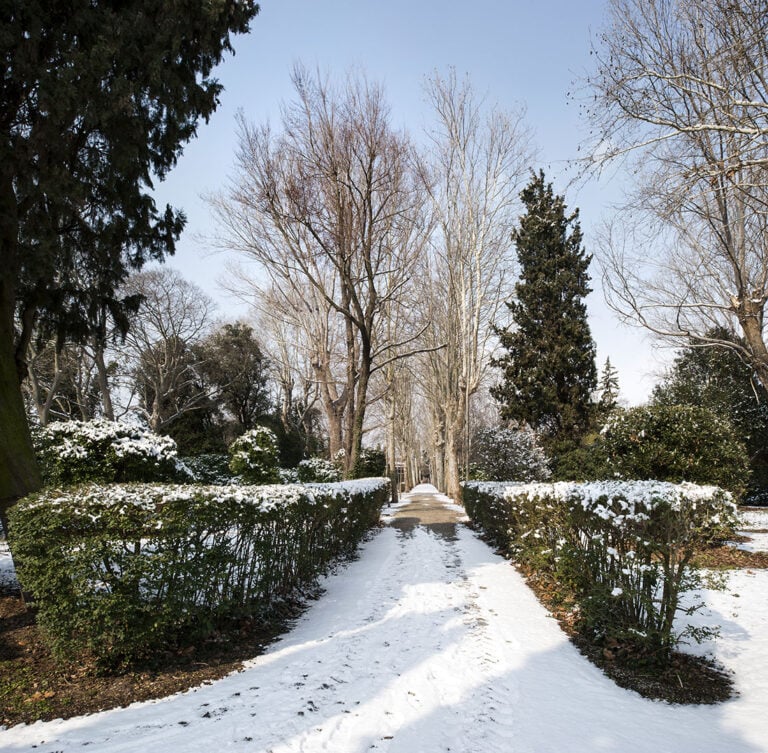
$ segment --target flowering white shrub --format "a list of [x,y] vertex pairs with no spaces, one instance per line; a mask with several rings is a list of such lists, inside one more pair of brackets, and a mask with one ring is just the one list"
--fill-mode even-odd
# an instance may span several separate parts
[[302,482],[337,482],[341,480],[341,472],[334,462],[318,457],[301,460],[297,468],[298,480]]
[[278,463],[279,446],[274,432],[265,426],[259,426],[246,432],[235,440],[229,447],[230,460],[229,465],[230,470],[242,478],[246,483],[263,484],[279,482]]
[[699,576],[691,561],[697,550],[728,534],[735,524],[735,507],[730,494],[716,487],[653,481],[609,482],[504,485],[465,483],[464,500],[469,516],[488,533],[495,542],[539,572],[545,572],[574,591],[582,624],[595,638],[612,638],[639,645],[658,658],[666,658],[674,644],[688,636],[698,641],[714,631],[690,627],[675,635],[673,621],[680,608],[680,595],[700,585]]
[[176,442],[169,437],[155,434],[145,427],[136,424],[99,419],[90,421],[69,421],[52,423],[35,433],[46,481],[55,484],[71,484],[91,481],[103,483],[135,481],[168,481],[184,479],[185,475],[177,462]]

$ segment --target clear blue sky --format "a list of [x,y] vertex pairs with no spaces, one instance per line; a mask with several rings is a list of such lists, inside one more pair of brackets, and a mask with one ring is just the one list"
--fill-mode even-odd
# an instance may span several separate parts
[[[236,54],[228,57],[215,73],[225,88],[220,106],[208,124],[201,123],[197,139],[187,145],[178,166],[157,190],[158,201],[185,209],[189,224],[171,264],[218,301],[221,317],[230,318],[246,313],[217,286],[226,259],[220,254],[211,255],[200,237],[214,233],[211,213],[202,196],[223,188],[231,171],[236,144],[235,114],[241,109],[249,121],[278,123],[280,103],[292,97],[290,70],[295,61],[341,76],[351,65],[363,69],[370,79],[384,83],[395,123],[418,138],[430,115],[421,93],[425,75],[454,65],[459,75],[468,74],[477,90],[504,108],[524,103],[540,156],[539,165],[565,196],[569,208],[579,207],[588,253],[591,231],[610,211],[610,203],[620,189],[615,183],[569,187],[568,161],[576,157],[587,128],[567,94],[589,71],[591,42],[601,30],[605,3],[601,0],[476,0],[472,3],[443,0],[264,0],[248,36],[234,38]],[[661,365],[641,331],[621,326],[604,304],[596,267],[593,272],[594,293],[588,299],[591,326],[598,348],[598,367],[609,357],[618,370],[623,399],[640,403],[648,394]]]

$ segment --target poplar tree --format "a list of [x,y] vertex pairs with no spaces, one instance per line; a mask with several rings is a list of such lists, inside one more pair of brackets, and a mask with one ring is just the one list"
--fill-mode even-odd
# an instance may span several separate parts
[[16,499],[39,485],[19,384],[26,376],[26,355],[34,332],[54,336],[58,342],[82,340],[103,325],[105,311],[124,331],[137,302],[116,292],[131,270],[171,253],[186,220],[178,209],[157,207],[151,193],[154,179],[163,177],[175,164],[184,143],[194,136],[199,118],[207,119],[217,106],[221,87],[210,73],[231,48],[230,33],[244,33],[259,7],[251,0],[220,0],[202,3],[197,0],[7,0],[0,35],[3,70],[0,85],[0,409],[0,515]]
[[520,267],[520,279],[515,286],[515,298],[507,304],[512,324],[497,331],[504,353],[494,363],[503,370],[503,381],[491,391],[499,402],[502,418],[525,422],[543,435],[549,443],[576,440],[588,427],[591,409],[591,394],[596,387],[595,346],[591,336],[584,299],[590,291],[588,269],[591,258],[583,249],[577,210],[569,215],[563,197],[555,195],[543,172],[539,172],[522,192],[521,197],[526,211],[513,235]]

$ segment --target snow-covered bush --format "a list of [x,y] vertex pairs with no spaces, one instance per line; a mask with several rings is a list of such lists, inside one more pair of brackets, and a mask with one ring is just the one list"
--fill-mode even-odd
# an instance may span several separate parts
[[540,481],[548,479],[551,474],[546,454],[538,442],[534,431],[528,425],[517,428],[489,428],[479,430],[474,436],[472,445],[473,477],[478,480],[495,481]]
[[336,464],[329,460],[317,457],[301,460],[297,468],[298,480],[301,482],[337,482],[341,480],[341,473]]
[[665,660],[675,643],[688,637],[699,640],[708,634],[706,629],[688,627],[676,635],[673,622],[680,608],[680,595],[700,585],[699,573],[691,564],[693,555],[735,524],[735,508],[730,494],[716,487],[651,481],[627,482],[607,482],[510,485],[465,483],[464,502],[470,518],[515,557],[540,573],[545,573],[572,591],[578,604],[580,624],[598,640],[609,638],[641,648],[646,654]]
[[63,485],[90,482],[106,483],[138,481],[171,481],[186,478],[177,461],[176,443],[170,437],[154,434],[148,428],[135,424],[98,419],[91,421],[69,421],[52,423],[35,433],[45,482],[55,485]]
[[300,481],[297,468],[278,468],[279,483],[286,484],[298,483]]
[[703,407],[654,405],[635,408],[613,414],[602,431],[599,443],[614,477],[630,480],[634,479],[711,484],[728,490],[738,497],[744,493],[750,474],[747,450],[735,434],[729,422]]
[[233,616],[265,614],[276,602],[315,580],[337,557],[352,553],[366,532],[378,522],[381,508],[389,499],[389,482],[385,478],[335,484],[238,486],[163,485],[146,484],[72,487],[66,490],[51,489],[23,500],[11,511],[19,578],[25,589],[34,595],[38,621],[56,652],[70,657],[86,651],[108,667],[142,658],[156,651],[204,637]]
[[246,483],[259,484],[279,483],[278,462],[279,448],[276,436],[272,430],[263,426],[259,426],[246,432],[235,440],[229,447],[230,462],[229,467],[232,472],[242,478]]

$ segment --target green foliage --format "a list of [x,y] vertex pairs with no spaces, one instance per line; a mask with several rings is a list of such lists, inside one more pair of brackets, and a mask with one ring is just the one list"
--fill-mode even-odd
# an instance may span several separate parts
[[526,423],[540,434],[559,439],[579,437],[587,429],[591,412],[591,395],[596,385],[595,346],[591,336],[584,299],[590,291],[588,269],[591,257],[584,253],[577,211],[567,216],[563,197],[556,196],[541,171],[521,193],[526,211],[513,235],[521,271],[520,281],[515,285],[515,299],[507,304],[513,324],[497,331],[504,354],[493,363],[503,369],[503,382],[490,392],[501,403],[501,417]]
[[675,482],[687,481],[695,483],[717,485],[729,490],[739,497],[746,487],[749,477],[749,469],[745,447],[738,440],[729,422],[702,407],[654,405],[617,412],[611,417],[603,430],[599,444],[606,457],[613,476],[625,479],[651,479]]
[[728,493],[714,487],[648,481],[632,482],[567,483],[516,485],[465,483],[464,500],[468,515],[499,546],[540,573],[544,573],[572,593],[576,599],[579,624],[597,641],[609,639],[640,649],[644,655],[665,663],[675,644],[688,638],[699,640],[715,633],[715,629],[687,626],[676,632],[674,621],[680,610],[690,615],[701,605],[681,606],[682,594],[701,586],[701,579],[690,561],[697,550],[711,544],[735,526],[735,508]]
[[599,414],[603,416],[607,415],[617,408],[618,404],[619,387],[618,372],[607,357],[598,382],[598,400],[597,407]]
[[14,442],[0,441],[0,501],[35,486],[30,443],[22,428],[23,404],[16,376],[22,375],[33,326],[44,337],[54,333],[59,341],[81,341],[91,334],[104,340],[109,318],[124,332],[139,303],[137,297],[120,295],[119,288],[130,271],[172,253],[186,220],[182,212],[156,205],[151,188],[175,165],[185,143],[195,135],[199,118],[209,118],[218,104],[221,86],[210,74],[231,48],[231,33],[245,33],[258,8],[251,0],[223,0],[219,2],[135,0],[117,3],[96,0],[9,0],[4,6],[0,51],[3,61],[3,137],[0,141],[0,163],[3,167],[0,215],[4,218],[0,244],[0,361],[9,368],[0,378],[3,426],[14,432]]
[[614,478],[615,473],[609,464],[605,451],[600,441],[592,441],[590,442],[583,442],[578,445],[570,445],[552,449],[552,479],[556,481],[587,481]]
[[386,455],[383,449],[364,447],[360,452],[353,473],[354,478],[367,478],[384,477],[386,474]]
[[538,481],[547,479],[551,475],[546,454],[539,444],[536,435],[530,427],[524,426],[516,428],[505,428],[501,427],[482,429],[475,433],[472,443],[472,458],[473,476],[476,480],[497,481]]
[[228,454],[212,453],[181,457],[180,462],[189,472],[194,482],[206,485],[225,485],[233,482],[235,478],[229,468],[229,458]]
[[14,552],[18,558],[20,582],[34,596],[38,622],[56,652],[70,657],[87,652],[107,667],[125,664],[209,634],[231,617],[265,614],[275,602],[314,581],[336,558],[352,553],[365,533],[378,521],[381,508],[389,498],[388,481],[380,480],[330,485],[239,487],[120,485],[56,489],[24,499],[12,512]]
[[184,479],[184,471],[178,466],[175,442],[171,438],[154,434],[146,428],[137,425],[99,419],[88,422],[76,421],[55,422],[36,432],[35,437],[45,480],[49,485],[65,485],[89,482],[104,483],[142,481],[171,481]]
[[235,440],[229,447],[230,462],[229,467],[232,472],[242,478],[247,483],[260,484],[279,483],[278,462],[278,444],[274,432],[265,426],[259,426],[246,432]]
[[298,480],[301,482],[337,482],[341,480],[342,475],[339,469],[332,461],[322,458],[309,458],[300,462],[297,467]]
[[[768,393],[756,379],[753,370],[746,365],[735,351],[724,347],[697,347],[691,346],[680,350],[670,370],[652,392],[651,403],[658,405],[690,405],[704,407],[731,423],[738,438],[746,446],[753,475],[746,498],[756,499],[768,493]],[[743,346],[743,341],[727,329],[716,329],[707,333],[707,337],[726,343],[730,342]]]
[[200,369],[207,384],[215,390],[219,401],[234,420],[236,433],[240,433],[254,428],[257,422],[268,415],[272,407],[267,382],[268,361],[255,337],[251,327],[241,322],[225,325],[194,348],[200,363]]

